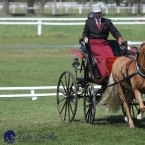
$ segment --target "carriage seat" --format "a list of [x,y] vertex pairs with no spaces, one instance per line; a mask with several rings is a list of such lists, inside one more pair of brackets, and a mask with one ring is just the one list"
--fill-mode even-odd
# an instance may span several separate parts
[[[80,41],[78,42],[82,45],[81,46],[80,48],[84,56],[87,56],[86,60],[87,58],[88,60],[89,66],[91,77],[94,78],[94,81],[99,79],[103,79],[102,78],[100,74],[99,70],[97,66],[97,61],[92,55],[89,48],[90,47],[89,44],[86,44],[84,43],[82,38],[78,40]],[[112,66],[113,63],[116,58],[122,55],[122,53],[120,47],[120,46],[117,40],[107,40],[114,54],[114,57],[109,58],[111,57],[106,58],[106,77],[108,77],[110,75]],[[124,47],[128,47],[126,46],[128,45],[124,46]],[[106,82],[105,83],[106,85]]]

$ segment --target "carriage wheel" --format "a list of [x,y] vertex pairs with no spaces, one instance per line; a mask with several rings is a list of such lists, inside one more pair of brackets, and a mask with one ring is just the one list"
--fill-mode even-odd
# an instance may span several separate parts
[[[131,109],[130,107],[131,115],[134,119],[135,118],[138,116],[136,115],[140,113],[140,112],[137,100],[135,99],[134,98],[131,102]],[[125,109],[124,109],[123,105],[121,105],[122,111],[125,118],[124,118],[127,123],[128,121]]]
[[63,122],[64,121],[69,121],[69,122],[73,121],[74,118],[76,113],[77,107],[77,103],[78,99],[76,83],[74,78],[72,74],[68,71],[64,71],[61,75],[58,82],[57,89],[57,106],[59,115]]
[[86,86],[85,90],[84,99],[84,114],[85,122],[91,124],[93,124],[94,118],[95,120],[96,108],[96,99],[94,89],[94,87],[92,83],[88,83]]

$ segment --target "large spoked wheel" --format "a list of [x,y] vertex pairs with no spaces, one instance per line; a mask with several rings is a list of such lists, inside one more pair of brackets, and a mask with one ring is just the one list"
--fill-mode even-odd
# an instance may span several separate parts
[[75,80],[71,72],[67,71],[64,71],[61,75],[58,82],[57,89],[57,106],[59,115],[62,120],[63,121],[67,121],[72,122],[75,116],[77,108],[78,95],[77,94],[77,88]]
[[85,122],[89,124],[93,124],[95,118],[96,110],[96,99],[94,89],[94,87],[92,83],[88,83],[86,86],[85,90],[84,99],[84,114]]

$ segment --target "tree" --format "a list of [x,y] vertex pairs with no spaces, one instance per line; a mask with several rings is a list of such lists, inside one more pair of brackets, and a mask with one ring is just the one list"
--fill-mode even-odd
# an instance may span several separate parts
[[119,6],[120,4],[120,0],[114,0],[116,1],[116,5]]
[[[27,3],[28,3],[28,7],[34,7],[34,4],[35,0],[28,0]],[[28,11],[26,12],[31,13],[35,13],[34,9],[28,9]]]
[[40,5],[38,15],[40,15],[41,16],[43,12],[44,6],[47,1],[48,0],[41,0],[40,3]]
[[140,12],[141,6],[140,8],[141,4],[140,6],[141,2],[143,2],[143,0],[142,1],[140,0],[130,0],[128,1],[132,4],[130,5],[133,5],[133,3],[137,3],[137,13],[140,14],[141,14],[141,10]]
[[[45,3],[48,1],[52,1],[50,0],[41,0],[40,2],[40,6],[38,14],[39,15],[41,16],[43,12]],[[58,0],[53,0],[54,4],[54,14],[56,10],[56,1]]]
[[9,1],[11,0],[3,0],[3,4],[2,15],[9,15]]
[[137,12],[139,14],[141,14],[140,8],[142,8],[140,6],[141,0],[137,0],[137,7],[138,5]]

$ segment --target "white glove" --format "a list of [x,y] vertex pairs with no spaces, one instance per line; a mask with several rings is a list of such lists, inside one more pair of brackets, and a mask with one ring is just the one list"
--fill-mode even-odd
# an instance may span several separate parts
[[88,38],[86,37],[84,37],[84,43],[88,43]]
[[123,38],[121,37],[119,37],[118,40],[119,44],[123,44],[124,42]]

